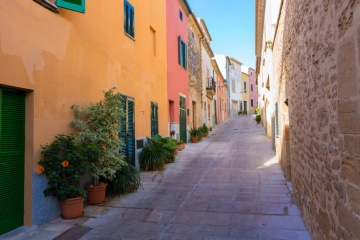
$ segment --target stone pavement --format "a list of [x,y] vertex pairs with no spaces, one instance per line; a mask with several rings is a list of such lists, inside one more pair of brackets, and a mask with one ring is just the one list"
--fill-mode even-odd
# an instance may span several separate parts
[[185,149],[178,154],[175,163],[166,165],[166,170],[155,172],[145,172],[141,174],[143,188],[136,193],[116,198],[110,199],[102,205],[86,207],[84,217],[74,220],[65,220],[58,218],[40,226],[34,227],[11,238],[12,239],[39,239],[43,240],[55,238],[67,230],[73,231],[73,237],[76,231],[84,231],[76,237],[71,238],[72,233],[59,239],[89,239],[150,239],[165,240],[204,239],[209,240],[222,239],[226,240],[245,239],[278,239],[305,240],[311,238],[303,223],[297,207],[293,201],[272,147],[271,140],[266,137],[264,129],[254,121],[252,116],[238,116],[230,119],[217,127],[202,142],[195,144],[187,144]]

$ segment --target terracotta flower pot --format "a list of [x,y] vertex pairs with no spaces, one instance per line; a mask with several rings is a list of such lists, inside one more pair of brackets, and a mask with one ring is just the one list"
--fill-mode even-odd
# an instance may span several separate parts
[[83,203],[84,199],[81,197],[77,197],[79,198],[70,198],[63,202],[60,202],[61,206],[62,214],[62,218],[67,219],[72,219],[80,217],[83,215]]
[[179,151],[181,151],[185,148],[185,144],[184,143],[180,145],[179,145],[178,149],[179,147]]
[[203,137],[208,137],[208,133],[203,133]]
[[177,147],[174,152],[174,155],[177,155],[179,151],[179,147]]
[[257,122],[257,124],[260,124],[260,122]]
[[198,137],[196,136],[192,136],[191,139],[192,143],[197,143],[198,141]]
[[87,200],[88,204],[99,204],[105,202],[106,198],[106,188],[108,184],[106,182],[105,184],[98,186],[91,186],[89,185],[85,187],[88,193],[88,198]]

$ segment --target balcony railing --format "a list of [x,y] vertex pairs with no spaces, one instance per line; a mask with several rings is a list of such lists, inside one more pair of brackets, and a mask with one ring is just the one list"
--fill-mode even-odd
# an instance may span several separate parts
[[213,96],[216,94],[216,83],[213,77],[209,77],[207,80],[206,88],[207,92],[208,95]]

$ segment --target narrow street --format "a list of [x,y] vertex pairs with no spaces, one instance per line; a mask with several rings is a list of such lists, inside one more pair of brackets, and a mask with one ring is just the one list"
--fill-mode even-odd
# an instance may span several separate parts
[[[101,206],[86,206],[84,217],[74,220],[64,220],[57,218],[51,222],[22,233],[11,239],[52,239],[62,234],[62,239],[70,239],[71,234],[75,235],[82,231],[87,232],[81,239],[206,239],[311,239],[304,225],[298,210],[290,195],[287,185],[280,168],[275,159],[275,154],[272,148],[270,139],[265,136],[264,129],[253,120],[253,116],[238,116],[230,119],[223,124],[219,125],[211,132],[209,137],[196,144],[187,144],[186,148],[179,153],[174,164],[168,164],[163,172],[142,172],[142,182],[143,188],[136,193],[109,200]],[[62,232],[77,226],[67,235]]]

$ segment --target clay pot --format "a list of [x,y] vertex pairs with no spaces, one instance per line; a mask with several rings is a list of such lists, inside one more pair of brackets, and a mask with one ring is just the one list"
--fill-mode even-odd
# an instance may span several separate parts
[[191,139],[192,144],[193,143],[197,143],[198,141],[198,137],[196,136],[192,136]]
[[203,133],[203,137],[208,137],[208,133]]
[[99,204],[105,202],[106,198],[106,188],[108,184],[106,182],[105,184],[97,186],[91,186],[89,185],[85,187],[88,193],[88,198],[87,200],[88,204]]
[[181,151],[185,148],[185,144],[184,143],[180,145],[179,145],[178,149],[179,147],[179,151]]
[[77,197],[79,198],[70,198],[63,202],[60,202],[62,213],[62,218],[67,219],[74,219],[82,216],[83,214],[83,203],[84,199],[81,197]]
[[177,147],[174,152],[174,155],[177,155],[179,151],[179,147]]

